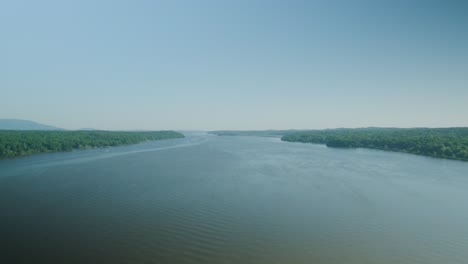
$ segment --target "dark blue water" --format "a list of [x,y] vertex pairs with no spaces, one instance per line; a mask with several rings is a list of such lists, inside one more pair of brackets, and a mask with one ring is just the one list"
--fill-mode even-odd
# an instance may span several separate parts
[[348,150],[327,148],[321,145],[282,142],[277,138],[247,137],[221,137],[188,133],[187,138],[146,143],[128,146],[39,155],[0,161],[0,263],[357,263],[468,263],[468,162],[437,159],[407,154],[362,149]]

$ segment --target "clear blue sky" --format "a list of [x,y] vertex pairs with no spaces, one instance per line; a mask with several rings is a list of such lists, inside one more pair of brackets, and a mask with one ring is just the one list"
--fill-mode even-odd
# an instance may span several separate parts
[[460,1],[218,1],[26,1],[16,0],[0,2],[0,118],[14,118],[27,119],[71,129],[87,127],[102,129],[265,129],[385,126],[409,127],[468,126],[468,1]]

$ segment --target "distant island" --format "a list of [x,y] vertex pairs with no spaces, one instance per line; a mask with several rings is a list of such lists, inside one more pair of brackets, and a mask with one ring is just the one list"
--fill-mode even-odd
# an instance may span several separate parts
[[46,131],[32,130],[28,131],[14,130],[0,130],[0,158],[9,158],[21,156],[25,156],[37,153],[68,151],[75,149],[79,149],[101,147],[113,146],[138,143],[146,141],[179,138],[184,138],[183,134],[173,131],[156,131],[134,132],[106,131]]
[[440,158],[468,161],[468,128],[464,127],[455,128],[362,128],[352,129],[342,128],[338,129],[308,130],[299,131],[287,130],[240,131],[214,131],[211,133],[222,136],[246,135],[277,136],[282,133],[281,140],[291,142],[313,143],[324,144],[329,147],[340,148],[367,148],[409,153]]
[[216,131],[210,131],[207,133],[222,136],[253,136],[272,137],[281,137],[285,135],[306,131],[307,130],[220,130]]

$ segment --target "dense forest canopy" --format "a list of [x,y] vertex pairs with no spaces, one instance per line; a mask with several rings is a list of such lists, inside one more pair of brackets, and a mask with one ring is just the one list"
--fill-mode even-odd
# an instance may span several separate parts
[[113,146],[127,144],[132,144],[150,140],[156,140],[176,138],[183,138],[183,134],[173,131],[156,131],[134,132],[100,131],[28,131],[0,130],[0,158],[7,158],[45,152],[71,151],[73,149]]
[[461,128],[373,128],[349,129],[337,129],[315,130],[308,131],[289,134],[282,137],[282,141],[326,144],[329,147],[358,148],[370,148],[410,153],[435,157],[462,160],[468,161],[468,128],[465,127]]

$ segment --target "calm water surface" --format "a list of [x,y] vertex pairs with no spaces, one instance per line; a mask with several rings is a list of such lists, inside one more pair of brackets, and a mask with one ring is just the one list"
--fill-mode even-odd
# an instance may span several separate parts
[[151,142],[128,146],[39,155],[0,162],[0,263],[331,263],[374,263],[468,263],[468,162],[451,161],[407,154],[361,149],[330,149],[320,145],[281,142],[278,138],[246,137],[221,137],[190,133],[185,139]]

